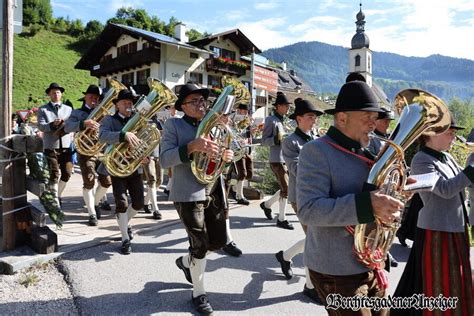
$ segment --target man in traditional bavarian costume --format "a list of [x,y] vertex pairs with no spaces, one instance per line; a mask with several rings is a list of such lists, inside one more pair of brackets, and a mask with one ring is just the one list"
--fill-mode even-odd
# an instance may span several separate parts
[[[374,131],[375,134],[381,137],[386,138],[390,136],[388,132],[388,128],[391,122],[395,119],[393,111],[386,109],[383,110],[385,111],[380,113],[376,122],[376,127]],[[372,137],[369,145],[368,149],[375,157],[379,153],[385,142],[376,137]]]
[[[288,200],[296,214],[297,213],[296,196],[296,179],[298,164],[299,154],[303,145],[317,137],[311,132],[318,121],[318,117],[324,113],[307,100],[299,98],[295,100],[295,112],[288,117],[297,121],[297,127],[294,132],[282,141],[282,153],[289,171]],[[276,257],[280,264],[283,273],[287,279],[291,279],[293,275],[291,259],[295,256],[304,252],[305,237],[284,251],[276,252]],[[315,302],[321,304],[310,278],[308,268],[305,268],[306,274],[306,283],[304,287],[303,293]],[[306,234],[306,225],[302,225],[304,231]]]
[[[97,220],[101,218],[99,203],[112,183],[111,182],[110,176],[99,174],[98,179],[98,186],[94,193],[95,175],[99,162],[96,156],[88,156],[77,153],[83,181],[83,197],[89,216],[89,226],[97,226],[98,222]],[[83,103],[80,109],[73,110],[71,115],[65,124],[65,132],[69,133],[82,131],[86,129],[96,130],[98,131],[100,124],[92,119],[88,119],[89,114],[93,111],[98,104],[101,92],[99,87],[95,85],[90,85],[84,93]]]
[[[143,208],[144,200],[144,192],[142,174],[141,168],[138,168],[135,172],[126,177],[119,177],[111,176],[112,185],[116,208],[116,212],[118,224],[121,233],[122,241],[121,252],[124,254],[130,254],[131,250],[131,241],[133,237],[131,227],[128,226],[129,222],[138,211]],[[122,132],[122,129],[131,117],[132,109],[136,97],[128,88],[120,91],[117,98],[113,100],[116,108],[116,113],[112,116],[107,116],[102,120],[99,131],[99,141],[108,144],[115,144],[123,142],[127,142],[129,146],[135,147],[139,145],[140,141],[136,135],[131,132]],[[104,175],[108,174],[106,167],[102,164],[98,168],[98,173]],[[128,205],[127,190],[130,196],[131,204]]]
[[[369,146],[369,135],[375,128],[375,122],[381,109],[374,94],[369,86],[360,80],[343,84],[337,99],[335,109],[326,110],[326,114],[334,114],[334,126],[330,127],[326,135],[305,144],[300,153],[296,185],[297,191],[298,218],[307,228],[304,261],[309,270],[312,282],[319,296],[327,307],[326,297],[330,294],[339,294],[344,297],[360,295],[371,297],[383,297],[385,293],[386,281],[383,267],[367,267],[357,260],[353,252],[354,237],[351,232],[353,225],[373,222],[376,217],[385,222],[392,222],[400,217],[400,211],[404,204],[392,197],[375,191],[364,190],[364,184],[367,179],[373,160],[367,156],[365,147]],[[370,314],[369,310],[326,309],[330,315],[355,315]],[[379,312],[372,310],[372,314],[386,314],[385,310]]]
[[43,134],[43,149],[49,165],[50,170],[49,189],[56,197],[58,205],[61,205],[60,198],[65,188],[66,184],[70,178],[73,170],[72,153],[70,146],[72,139],[72,134],[68,133],[64,133],[64,122],[71,116],[72,108],[66,105],[61,102],[62,93],[66,90],[57,83],[51,83],[49,87],[45,90],[51,101],[39,108],[38,115],[38,128]]
[[[181,87],[175,106],[176,110],[186,113],[182,118],[170,118],[165,123],[160,155],[163,168],[172,168],[173,178],[169,199],[173,201],[182,222],[187,232],[190,244],[189,249],[189,254],[178,258],[175,263],[183,271],[187,281],[193,284],[192,301],[198,312],[204,314],[210,314],[214,311],[208,300],[204,285],[204,275],[206,264],[206,252],[219,249],[226,245],[225,198],[222,177],[219,177],[215,184],[207,185],[199,183],[193,174],[191,168],[192,155],[199,152],[214,155],[218,153],[219,148],[215,141],[205,138],[195,138],[200,123],[206,112],[206,100],[209,94],[209,89],[201,88],[194,84],[189,83]],[[223,156],[224,161],[231,162],[233,155],[233,151],[225,150]]]
[[[237,204],[248,205],[250,204],[248,200],[245,197],[243,193],[244,180],[248,180],[252,179],[253,173],[252,160],[249,149],[246,154],[239,160],[235,162],[235,171],[237,176],[236,193],[236,200]],[[249,113],[248,114],[249,109],[248,104],[241,103],[237,107],[236,111],[232,118],[234,124],[238,124],[238,117],[241,120],[248,117]],[[251,126],[248,126],[242,136],[246,141],[248,145],[252,142],[250,130]]]
[[271,197],[266,201],[262,202],[260,206],[269,220],[273,219],[272,214],[271,207],[275,202],[279,201],[279,213],[277,221],[277,226],[286,229],[294,230],[294,226],[286,220],[286,208],[288,192],[288,174],[281,151],[281,142],[285,133],[284,126],[285,115],[288,113],[290,103],[287,98],[282,92],[278,92],[277,97],[274,103],[274,115],[268,116],[265,120],[262,136],[262,145],[270,147],[269,160],[271,169],[275,175],[280,189]]

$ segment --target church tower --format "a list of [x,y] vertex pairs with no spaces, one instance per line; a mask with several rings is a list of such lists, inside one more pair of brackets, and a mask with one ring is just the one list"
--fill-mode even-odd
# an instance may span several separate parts
[[356,72],[362,74],[365,78],[368,85],[372,87],[372,52],[369,48],[370,41],[364,30],[365,22],[365,15],[362,11],[362,5],[360,2],[360,10],[356,16],[357,20],[356,22],[356,33],[353,37],[351,41],[351,49],[349,49],[349,72]]

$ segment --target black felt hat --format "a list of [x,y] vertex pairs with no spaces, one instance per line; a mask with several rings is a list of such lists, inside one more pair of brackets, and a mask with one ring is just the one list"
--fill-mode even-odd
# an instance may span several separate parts
[[121,100],[130,100],[133,102],[135,102],[137,100],[137,96],[131,91],[128,89],[124,89],[120,91],[117,97],[113,101],[114,105],[115,104]]
[[356,72],[352,72],[347,75],[345,83],[346,82],[357,81],[361,81],[366,82],[366,80],[364,76],[360,73]]
[[451,115],[451,120],[450,129],[460,130],[464,130],[466,128],[458,125],[457,125],[453,117],[453,115]]
[[395,120],[395,117],[393,111],[386,109],[384,109],[384,112],[380,112],[377,119],[382,119]]
[[275,106],[279,104],[291,104],[284,93],[282,92],[277,92],[277,96],[275,102],[272,104]]
[[338,112],[356,111],[379,112],[385,112],[379,105],[376,97],[372,90],[365,82],[361,81],[351,81],[343,85],[340,90],[337,98],[335,108],[333,109],[326,110],[325,113],[330,114],[334,114]]
[[308,100],[300,99],[302,98],[298,98],[294,100],[295,106],[295,111],[290,116],[289,114],[289,118],[295,120],[298,115],[303,115],[307,113],[314,113],[318,116],[319,116],[325,113],[324,112],[320,110],[310,102]]
[[209,94],[209,89],[205,88],[201,88],[197,85],[192,83],[187,83],[181,87],[179,91],[179,95],[177,100],[175,103],[175,109],[179,111],[182,111],[182,107],[181,107],[185,98],[189,95],[195,93],[200,94],[206,99],[208,98]]
[[61,91],[61,93],[62,93],[66,90],[57,83],[53,82],[54,83],[51,83],[49,87],[45,90],[46,94],[49,94],[50,90],[55,89],[57,89]]
[[239,105],[238,103],[237,109],[248,110],[249,110],[249,108],[248,104],[244,103],[240,103]]
[[100,96],[101,94],[101,89],[96,85],[89,85],[86,91],[82,93],[84,94],[84,95],[89,93],[91,94],[95,94]]

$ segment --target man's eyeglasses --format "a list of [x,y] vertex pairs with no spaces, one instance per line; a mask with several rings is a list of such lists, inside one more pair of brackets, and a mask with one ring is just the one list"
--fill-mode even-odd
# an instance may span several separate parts
[[206,100],[202,97],[197,99],[193,99],[190,101],[182,103],[185,104],[191,104],[195,106],[199,106],[201,104],[205,104],[206,102]]

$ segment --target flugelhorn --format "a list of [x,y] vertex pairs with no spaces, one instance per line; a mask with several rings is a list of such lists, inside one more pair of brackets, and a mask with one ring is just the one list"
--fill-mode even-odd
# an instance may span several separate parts
[[[74,137],[74,144],[77,151],[79,154],[87,156],[96,156],[102,151],[106,144],[99,142],[99,131],[95,129],[90,129],[88,128],[84,130],[76,133]],[[112,101],[117,97],[120,91],[126,88],[123,84],[116,80],[110,78],[109,83],[109,89],[104,96],[102,100],[88,116],[86,120],[93,120],[99,123],[107,114],[108,116],[110,110],[114,105]]]

